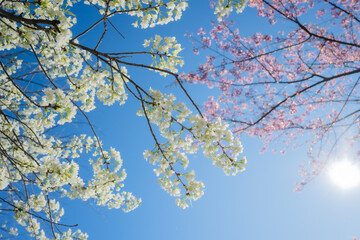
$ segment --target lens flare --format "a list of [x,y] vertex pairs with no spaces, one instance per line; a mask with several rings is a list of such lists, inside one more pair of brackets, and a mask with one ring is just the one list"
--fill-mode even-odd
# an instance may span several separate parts
[[329,168],[328,173],[331,179],[334,183],[335,184],[341,188],[346,189],[348,189],[356,187],[360,182],[360,171],[358,166],[346,160],[345,160],[338,162],[334,162]]

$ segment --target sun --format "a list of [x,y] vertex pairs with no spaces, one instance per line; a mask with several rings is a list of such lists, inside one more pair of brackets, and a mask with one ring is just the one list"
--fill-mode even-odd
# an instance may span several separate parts
[[335,184],[341,188],[346,189],[350,189],[356,187],[360,182],[360,171],[358,166],[346,160],[336,162],[332,163],[328,170],[328,173],[331,179],[334,183]]

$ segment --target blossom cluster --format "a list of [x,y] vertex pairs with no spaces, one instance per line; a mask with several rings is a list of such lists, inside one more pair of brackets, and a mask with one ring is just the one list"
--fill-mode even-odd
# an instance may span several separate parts
[[[162,38],[160,35],[155,35],[155,37],[148,40],[145,40],[143,46],[146,47],[151,47],[150,51],[152,54],[153,63],[150,65],[158,69],[163,70],[169,71],[173,73],[177,73],[178,71],[176,67],[178,64],[181,68],[183,66],[184,62],[178,55],[181,50],[182,50],[181,45],[177,43],[175,37],[166,37]],[[165,76],[168,74],[163,71],[159,71],[161,75]]]
[[127,15],[135,16],[139,19],[133,23],[133,26],[138,27],[144,28],[153,27],[159,25],[163,25],[173,21],[179,20],[181,18],[183,11],[185,11],[188,6],[187,0],[171,0],[167,1],[161,0],[116,0],[112,1],[100,0],[86,0],[85,3],[97,5],[101,7],[99,11],[102,15],[112,16],[117,13],[122,12],[129,14]]
[[[204,155],[211,159],[214,165],[223,169],[226,174],[231,174],[235,175],[239,172],[244,170],[244,166],[246,166],[246,158],[238,158],[243,149],[240,142],[233,137],[232,133],[228,129],[228,125],[219,119],[214,122],[208,122],[203,116],[191,114],[191,111],[181,102],[176,103],[176,98],[171,94],[164,94],[159,91],[150,89],[149,93],[151,102],[147,104],[137,113],[149,119],[151,123],[157,125],[164,140],[164,143],[160,143],[156,139],[156,144],[151,151],[147,150],[144,153],[144,157],[152,164],[158,166],[154,170],[163,189],[167,191],[170,195],[178,197],[175,202],[182,208],[188,207],[188,201],[196,200],[203,195],[204,184],[202,182],[195,180],[195,174],[194,170],[186,171],[189,164],[188,154],[193,154],[198,152],[202,147]],[[181,172],[178,168],[182,168]]]
[[241,13],[243,11],[247,4],[248,0],[217,0],[216,4],[214,3],[213,2],[214,8],[214,14],[216,14],[219,21],[220,21],[225,17],[229,16],[231,12],[232,12],[235,8],[237,13]]
[[[16,200],[14,202],[15,213],[14,217],[19,224],[25,227],[28,232],[31,233],[30,236],[40,240],[47,240],[51,238],[46,237],[45,231],[41,227],[39,221],[35,216],[40,212],[44,212],[46,217],[52,220],[54,224],[58,223],[60,217],[64,214],[64,210],[60,207],[59,202],[54,200],[50,200],[45,197],[43,193],[38,194],[40,195],[31,195],[27,202],[20,201]],[[78,230],[74,232],[70,229],[62,234],[56,233],[54,235],[55,239],[87,239],[88,235]],[[16,228],[10,229],[10,234],[16,236],[18,233]],[[28,214],[32,211],[37,214]]]

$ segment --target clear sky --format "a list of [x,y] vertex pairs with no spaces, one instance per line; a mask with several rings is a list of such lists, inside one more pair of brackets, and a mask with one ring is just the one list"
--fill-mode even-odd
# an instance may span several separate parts
[[[65,209],[64,222],[69,224],[78,223],[83,232],[87,232],[91,239],[106,239],[110,240],[127,239],[201,239],[288,240],[350,240],[353,236],[360,235],[360,193],[359,188],[346,191],[338,188],[332,184],[326,174],[322,174],[299,193],[294,192],[294,182],[299,180],[299,165],[307,163],[306,147],[299,148],[284,155],[273,154],[269,151],[264,154],[259,154],[262,144],[256,139],[243,136],[242,141],[248,161],[247,170],[234,177],[226,177],[221,169],[213,167],[210,161],[201,155],[193,156],[189,168],[195,170],[198,179],[203,181],[206,187],[204,196],[184,211],[175,205],[174,199],[161,189],[153,172],[153,166],[147,163],[142,156],[144,149],[151,149],[154,144],[144,118],[135,115],[141,105],[131,97],[125,105],[108,107],[100,106],[89,115],[106,148],[113,146],[121,153],[128,176],[125,182],[125,189],[142,198],[142,204],[138,209],[126,214],[119,210],[108,210],[88,202],[74,201],[65,201],[63,205]],[[136,29],[130,26],[134,19],[124,16],[115,17],[111,19],[125,37],[124,40],[111,29],[101,49],[105,50],[120,51],[142,50],[143,41],[157,34],[164,36],[175,36],[185,49],[181,54],[186,62],[182,71],[194,70],[205,56],[193,56],[190,40],[184,37],[185,32],[196,32],[199,27],[211,28],[210,21],[216,20],[207,0],[194,0],[189,2],[190,6],[180,21],[146,30]],[[130,71],[130,75],[138,82],[166,92],[174,92],[179,99],[185,101],[185,97],[178,88],[171,86],[172,80],[144,71]],[[246,8],[243,14],[232,16],[243,34],[267,31],[272,31],[264,20],[258,17],[254,9]],[[74,28],[74,32],[80,31],[97,19],[96,13],[89,8],[82,8],[75,11],[78,16],[78,25]],[[215,92],[205,91],[204,87],[186,85],[190,93],[199,104],[205,101],[207,94]],[[92,46],[94,42],[92,38],[80,39]],[[77,131],[89,131],[85,125],[79,125]],[[87,168],[87,162],[85,158],[79,165]],[[95,29],[92,33],[95,37],[100,32]]]

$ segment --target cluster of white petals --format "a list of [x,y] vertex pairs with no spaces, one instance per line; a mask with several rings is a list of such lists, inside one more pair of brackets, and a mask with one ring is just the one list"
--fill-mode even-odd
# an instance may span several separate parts
[[228,16],[235,8],[237,13],[241,13],[243,11],[247,4],[248,0],[217,0],[215,7],[214,15],[215,14],[216,14],[219,21],[221,21],[224,17]]
[[177,66],[183,67],[184,61],[177,54],[182,50],[181,45],[177,43],[175,37],[166,37],[162,38],[161,36],[157,35],[155,37],[148,40],[145,40],[143,46],[146,47],[151,47],[150,51],[152,54],[153,62],[151,66],[165,71],[160,71],[160,75],[166,76],[167,75],[166,71],[169,71],[173,73],[177,73],[178,71]]
[[163,25],[175,20],[175,21],[180,19],[183,11],[185,11],[188,6],[187,0],[168,0],[170,1],[162,0],[114,0],[110,1],[102,0],[88,0],[84,3],[91,4],[100,6],[99,12],[103,15],[112,15],[117,12],[125,12],[131,16],[135,16],[139,19],[132,25],[138,28],[139,24],[141,28],[153,27],[157,25]]
[[144,157],[152,164],[156,166],[154,171],[162,188],[167,191],[170,195],[177,197],[176,202],[181,208],[186,208],[191,200],[196,200],[203,195],[204,184],[200,181],[195,180],[195,174],[194,170],[186,171],[189,164],[188,155],[196,153],[202,148],[204,155],[212,159],[214,165],[223,169],[224,173],[234,175],[243,170],[246,165],[246,158],[239,158],[239,154],[242,153],[242,146],[240,142],[233,137],[232,132],[228,129],[228,125],[220,120],[210,123],[203,117],[199,115],[195,115],[181,102],[177,103],[174,95],[170,94],[164,94],[159,91],[150,89],[149,93],[150,97],[146,99],[149,104],[143,104],[143,108],[137,114],[145,117],[152,123],[158,126],[161,135],[164,140],[162,144],[156,140],[156,144],[151,151],[147,150],[144,153]]

